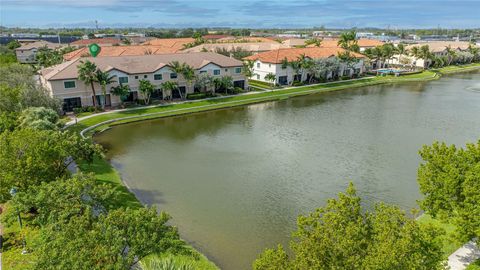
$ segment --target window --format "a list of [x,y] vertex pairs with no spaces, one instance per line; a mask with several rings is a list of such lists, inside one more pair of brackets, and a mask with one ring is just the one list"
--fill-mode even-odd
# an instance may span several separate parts
[[140,77],[136,76],[135,75],[135,79],[138,79]]
[[154,80],[162,80],[163,78],[162,79],[162,74],[154,74]]
[[201,69],[200,74],[204,74],[208,72],[206,70],[202,70]]
[[216,75],[220,75],[220,71],[221,70],[217,69],[213,71],[213,74]]
[[260,75],[257,74],[256,76],[258,81],[259,79],[260,81]]
[[64,81],[64,88],[75,88],[76,86],[75,81]]
[[228,69],[225,69],[226,74],[228,71]]
[[119,77],[119,82],[120,84],[127,83],[128,83],[128,77]]
[[177,73],[170,73],[170,78],[172,79],[176,79],[177,77]]
[[242,69],[241,67],[237,67],[236,69],[235,67],[235,73],[237,74],[241,73]]
[[269,68],[271,68],[271,64],[269,64]]
[[257,68],[260,68],[260,63],[257,63]]
[[148,76],[149,75],[146,75],[142,76],[146,79]]

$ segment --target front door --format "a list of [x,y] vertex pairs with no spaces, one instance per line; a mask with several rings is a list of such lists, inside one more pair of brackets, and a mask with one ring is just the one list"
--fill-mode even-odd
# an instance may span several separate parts
[[240,80],[238,81],[234,81],[234,87],[238,87],[242,89],[245,89],[245,82],[244,80]]
[[279,76],[279,84],[282,85],[287,85],[288,83],[288,81],[287,76]]

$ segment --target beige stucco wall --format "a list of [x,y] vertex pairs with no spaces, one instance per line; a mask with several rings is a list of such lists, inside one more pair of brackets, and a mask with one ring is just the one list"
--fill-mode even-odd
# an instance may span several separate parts
[[[119,85],[119,77],[128,77],[128,84],[132,92],[137,91],[138,93],[138,98],[143,99],[142,95],[138,90],[140,80],[145,79],[149,81],[156,86],[156,89],[161,89],[161,84],[167,81],[174,81],[178,83],[179,87],[185,86],[187,93],[193,93],[194,89],[193,82],[188,85],[181,75],[177,75],[177,79],[171,79],[170,74],[174,72],[167,67],[164,67],[153,73],[137,74],[128,74],[118,70],[112,70],[108,73],[112,76],[115,76],[115,82],[106,86],[106,94],[110,94],[110,90],[112,88]],[[53,80],[47,81],[44,77],[40,76],[41,83],[50,91],[51,95],[60,99],[80,97],[81,98],[82,106],[93,106],[92,98],[93,94],[90,85],[86,85],[81,81],[75,78],[62,80]],[[214,77],[231,76],[233,81],[244,80],[245,82],[245,88],[249,85],[243,73],[235,73],[235,67],[227,68],[220,67],[213,64],[209,64],[201,69],[196,71],[196,75],[205,74],[199,72],[204,71],[208,74]],[[110,95],[112,106],[117,106],[121,103],[119,97],[112,95]],[[64,81],[75,81],[75,88],[64,88]],[[101,95],[102,93],[101,87],[98,83],[94,83],[96,95]],[[154,74],[162,74],[162,80],[154,80]],[[220,75],[213,75],[214,71],[220,69]]]

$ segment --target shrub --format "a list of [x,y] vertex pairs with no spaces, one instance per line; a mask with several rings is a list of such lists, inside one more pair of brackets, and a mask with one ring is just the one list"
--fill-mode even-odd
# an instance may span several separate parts
[[212,93],[208,92],[201,92],[199,93],[193,93],[187,94],[187,97],[185,97],[189,100],[195,100],[207,98],[215,96]]
[[348,80],[352,78],[349,76],[342,76],[341,75],[340,80]]
[[245,92],[245,90],[239,87],[235,87],[232,91],[233,94],[237,94]]
[[303,82],[299,81],[294,81],[292,84],[292,86],[302,86],[305,84]]

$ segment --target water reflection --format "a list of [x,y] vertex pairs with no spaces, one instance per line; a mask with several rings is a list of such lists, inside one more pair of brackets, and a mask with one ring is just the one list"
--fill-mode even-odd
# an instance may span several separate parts
[[476,141],[480,132],[480,94],[464,90],[478,85],[479,73],[448,76],[434,82],[375,86],[328,93],[236,108],[162,119],[119,126],[107,131],[96,138],[100,143],[109,145],[109,155],[125,181],[142,201],[168,211],[184,237],[226,269],[247,269],[259,252],[280,242],[285,243],[295,226],[296,217],[324,204],[327,199],[344,190],[350,180],[356,184],[360,194],[368,205],[378,200],[396,204],[407,210],[415,207],[419,195],[416,180],[416,169],[419,163],[418,150],[421,146],[439,140],[462,145],[468,141]]

